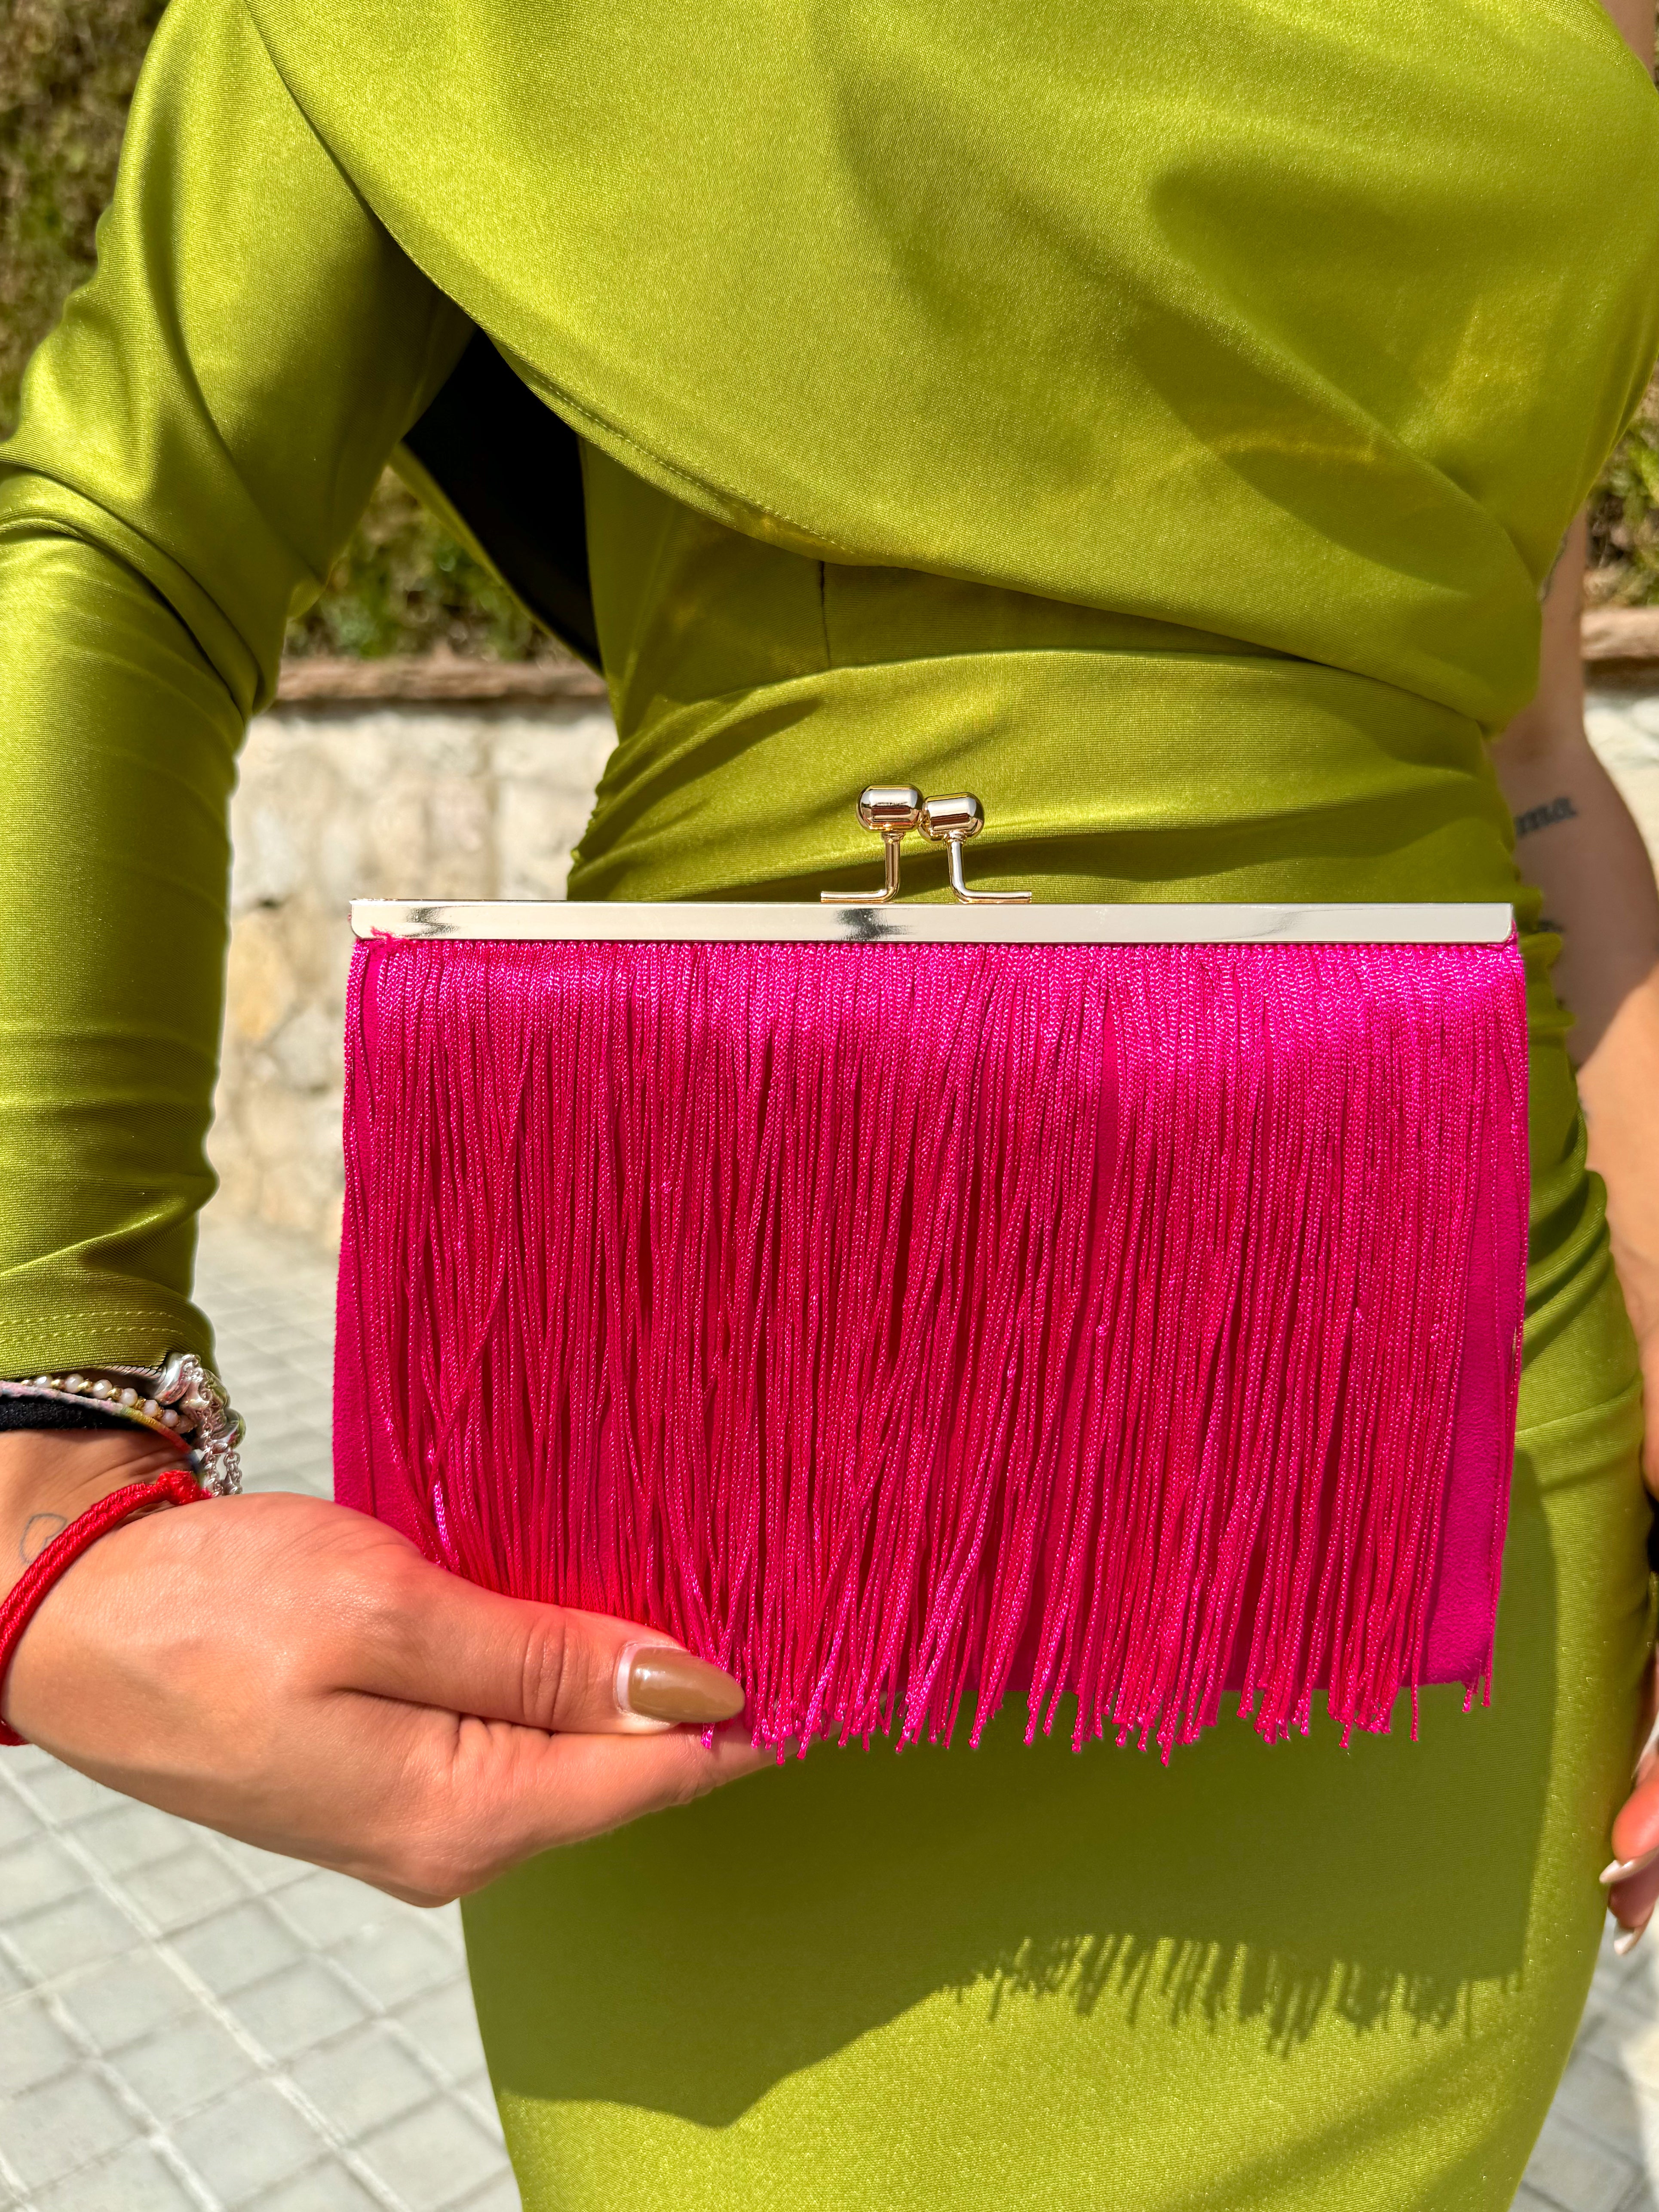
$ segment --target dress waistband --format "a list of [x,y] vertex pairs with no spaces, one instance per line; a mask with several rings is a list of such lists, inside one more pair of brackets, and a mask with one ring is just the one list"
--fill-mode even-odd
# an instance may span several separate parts
[[[979,653],[832,667],[713,698],[640,701],[608,767],[570,878],[573,897],[796,896],[862,880],[871,860],[852,802],[866,783],[910,783],[933,793],[972,789],[984,803],[988,827],[975,845],[976,876],[1026,883],[1043,899],[1510,899],[1516,894],[1510,820],[1477,726],[1447,709],[1352,673],[1277,656],[1050,650]],[[943,860],[915,869],[918,892],[945,894]]]

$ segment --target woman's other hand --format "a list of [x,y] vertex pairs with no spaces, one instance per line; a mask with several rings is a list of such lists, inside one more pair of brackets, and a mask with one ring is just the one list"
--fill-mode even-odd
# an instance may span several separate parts
[[[769,1762],[741,1736],[720,1735],[706,1749],[700,1731],[741,1709],[738,1685],[647,1629],[592,1614],[495,1596],[430,1565],[401,1536],[357,1512],[306,1497],[270,1493],[154,1512],[96,1541],[50,1591],[23,1638],[0,1695],[5,1718],[25,1737],[104,1784],[248,1842],[350,1874],[407,1900],[433,1905],[476,1888],[526,1857],[691,1799]],[[143,1432],[0,1434],[0,1590],[9,1587],[54,1533],[99,1498],[177,1461]]]
[[1608,1905],[1622,1930],[1615,1948],[1627,1951],[1645,1929],[1659,1899],[1659,1753],[1651,1741],[1656,1717],[1659,1717],[1659,1655],[1650,1661],[1644,1711],[1644,1748],[1637,1767],[1632,1793],[1620,1811],[1612,1827],[1613,1857],[1601,1876],[1608,1892]]

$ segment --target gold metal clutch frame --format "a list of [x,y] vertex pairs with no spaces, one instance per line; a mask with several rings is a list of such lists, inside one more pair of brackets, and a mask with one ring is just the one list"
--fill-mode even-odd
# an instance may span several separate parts
[[[970,793],[926,799],[912,787],[868,787],[856,802],[860,824],[884,841],[884,885],[870,892],[824,891],[817,905],[800,902],[354,901],[350,916],[356,938],[516,941],[890,942],[995,944],[1506,943],[1516,927],[1513,908],[1501,902],[1033,903],[1030,891],[972,890],[964,881],[963,848],[983,828],[983,809]],[[911,830],[945,848],[952,902],[896,905],[902,843]]]
[[815,907],[801,903],[718,903],[623,902],[462,902],[358,900],[350,908],[356,937],[483,941],[876,942],[1000,944],[1502,944],[1515,928],[1513,909],[1507,904],[1476,902],[1271,904],[1127,903],[1037,905],[985,909],[919,903],[887,909]]

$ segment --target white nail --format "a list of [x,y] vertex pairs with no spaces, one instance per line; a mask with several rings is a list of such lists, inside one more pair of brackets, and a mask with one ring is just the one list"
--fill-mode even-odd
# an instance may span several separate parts
[[[614,1700],[621,1718],[621,1733],[663,1733],[671,1731],[675,1723],[635,1712],[629,1703],[631,1674],[635,1656],[644,1646],[641,1641],[636,1640],[625,1645],[619,1654],[613,1680]],[[665,1639],[659,1638],[655,1641],[659,1644]]]
[[1640,1941],[1646,1930],[1648,1922],[1644,1920],[1641,1924],[1633,1929],[1624,1929],[1615,1939],[1613,1946],[1615,1955],[1622,1958],[1629,1954]]

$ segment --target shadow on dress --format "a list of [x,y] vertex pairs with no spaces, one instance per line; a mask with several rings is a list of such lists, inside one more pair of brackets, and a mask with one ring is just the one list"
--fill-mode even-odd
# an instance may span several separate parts
[[1520,1976],[1556,1725],[1554,1572],[1541,1503],[1522,1457],[1506,1562],[1505,1617],[1495,1705],[1465,1715],[1455,1688],[1425,1693],[1420,1739],[1358,1737],[1346,1753],[1329,1725],[1271,1749],[1235,1720],[1162,1766],[1155,1753],[1022,1739],[1024,1706],[1012,1703],[978,1750],[839,1751],[828,1746],[680,1811],[533,1863],[467,1904],[466,1923],[485,2039],[498,2088],[532,2100],[606,2100],[724,2126],[781,2080],[942,1993],[994,2025],[1028,1999],[1092,2018],[1110,2007],[1138,2037],[1207,2020],[1258,2027],[1265,2048],[1288,2059],[1331,2012],[1363,2033],[1390,2026],[1455,2033],[1469,1986]]

